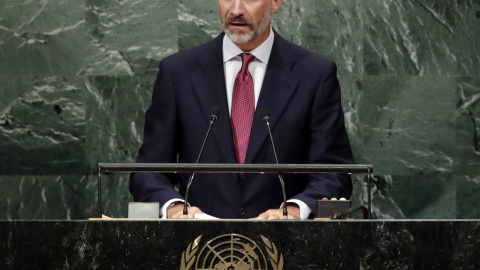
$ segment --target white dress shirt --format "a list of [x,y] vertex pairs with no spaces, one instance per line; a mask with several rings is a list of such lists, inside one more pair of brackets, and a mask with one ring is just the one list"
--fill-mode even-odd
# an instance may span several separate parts
[[[234,85],[237,74],[241,69],[242,65],[242,61],[240,54],[245,52],[235,45],[227,35],[225,35],[223,41],[223,50],[224,72],[226,84],[227,98],[229,112],[231,116],[231,109],[233,90]],[[272,28],[270,28],[270,34],[266,41],[265,41],[259,46],[250,52],[248,52],[256,57],[249,65],[248,69],[253,78],[255,97],[255,109],[257,104],[270,56],[274,40],[274,34]],[[312,211],[304,202],[296,199],[286,201],[289,203],[296,203],[300,208],[300,216],[302,220],[308,219],[308,217]],[[166,202],[161,209],[163,219],[166,218],[168,206],[172,203],[178,201],[183,201],[179,199],[173,199]]]
[[[224,72],[226,84],[228,108],[231,115],[231,109],[233,90],[236,77],[242,66],[242,60],[240,54],[245,52],[236,46],[226,34],[223,40],[223,50]],[[266,41],[249,53],[255,56],[255,59],[249,64],[248,69],[253,78],[255,97],[255,109],[257,104],[266,71],[272,48],[274,39],[272,28],[270,34]]]

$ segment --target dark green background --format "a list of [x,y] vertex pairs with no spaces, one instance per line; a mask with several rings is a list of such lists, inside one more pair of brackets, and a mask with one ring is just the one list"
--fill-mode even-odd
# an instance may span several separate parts
[[[159,60],[168,55],[208,41],[220,33],[216,0],[37,0],[0,0],[0,193],[0,219],[84,219],[96,215],[96,163],[101,162],[132,162],[142,141],[144,113],[148,106]],[[357,163],[374,164],[373,211],[377,218],[480,218],[480,49],[480,1],[384,0],[327,1],[317,0],[286,0],[274,19],[274,28],[287,39],[333,59],[338,64],[347,127]],[[107,176],[104,181],[105,215],[122,218],[127,215],[127,203],[132,200],[128,190],[128,175]],[[354,204],[366,204],[365,183],[355,177]]]

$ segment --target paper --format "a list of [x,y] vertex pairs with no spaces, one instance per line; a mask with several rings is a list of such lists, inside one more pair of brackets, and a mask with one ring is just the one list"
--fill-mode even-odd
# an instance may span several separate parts
[[195,214],[194,217],[196,219],[219,219],[219,218],[206,214]]

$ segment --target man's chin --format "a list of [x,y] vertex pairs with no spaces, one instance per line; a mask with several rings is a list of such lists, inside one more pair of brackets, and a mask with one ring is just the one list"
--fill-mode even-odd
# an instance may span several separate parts
[[226,35],[235,43],[240,44],[246,43],[252,41],[254,38],[252,34],[253,33],[247,32],[249,33],[245,33],[237,31],[225,30]]

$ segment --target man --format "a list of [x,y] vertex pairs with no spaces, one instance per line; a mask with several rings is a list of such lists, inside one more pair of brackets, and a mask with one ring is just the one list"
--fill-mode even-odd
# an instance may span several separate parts
[[[144,140],[136,162],[157,163],[195,163],[210,120],[210,113],[213,107],[219,107],[220,111],[199,162],[204,163],[275,163],[273,150],[268,138],[268,131],[259,112],[264,107],[270,111],[272,131],[280,163],[300,163],[341,164],[354,162],[345,128],[335,64],[327,59],[284,40],[270,28],[270,13],[278,11],[284,0],[218,0],[220,18],[225,32],[210,42],[166,58],[161,61],[152,99],[152,103],[146,114]],[[283,196],[277,174],[196,174],[189,195],[188,216],[192,217],[196,214],[205,213],[222,218],[243,218],[278,219],[282,217]],[[316,201],[324,197],[350,197],[352,189],[350,177],[342,175],[298,175],[284,175],[287,193],[289,219],[306,219],[316,214]],[[136,201],[158,201],[162,207],[162,216],[168,218],[178,218],[182,216],[183,202],[188,175],[174,175],[143,173],[136,173],[131,176],[130,190]],[[179,193],[173,186],[179,182]]]

